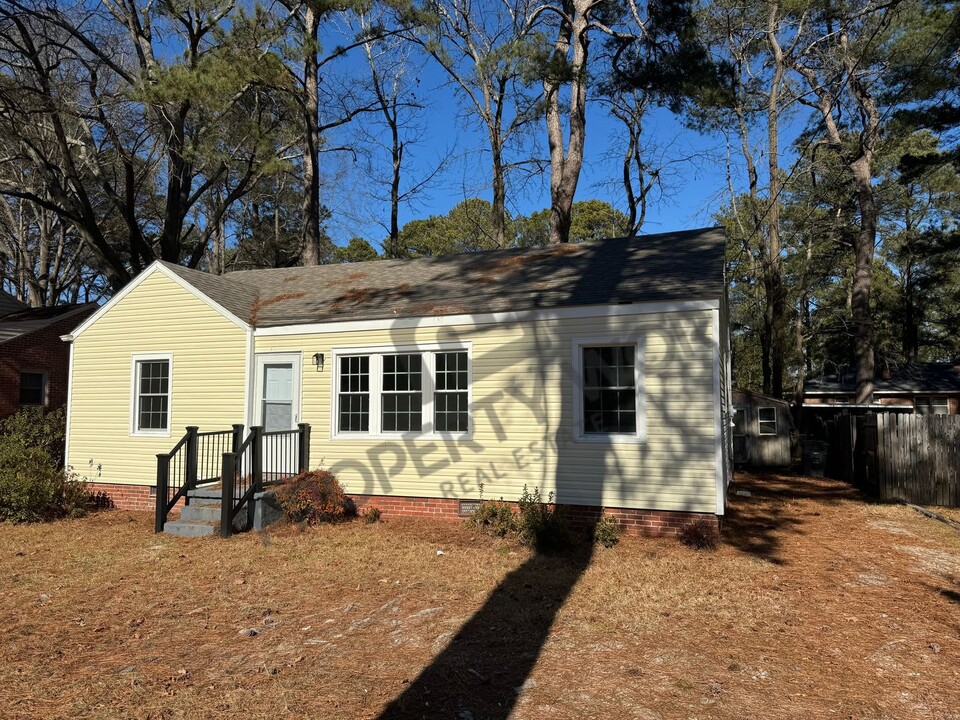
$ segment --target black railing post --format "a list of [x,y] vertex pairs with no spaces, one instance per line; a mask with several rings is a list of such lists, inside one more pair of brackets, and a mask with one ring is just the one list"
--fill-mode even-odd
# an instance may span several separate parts
[[309,468],[310,439],[311,427],[308,423],[299,423],[298,426],[298,473],[306,472]]
[[253,426],[250,428],[251,434],[251,459],[252,461],[251,476],[254,492],[260,492],[263,488],[263,461],[264,457],[263,448],[264,439],[262,426]]
[[230,537],[232,533],[235,476],[236,476],[237,457],[236,453],[224,453],[222,457],[221,476],[222,487],[220,536],[224,538]]
[[187,426],[186,460],[185,475],[184,481],[186,486],[185,496],[184,500],[185,504],[189,504],[189,491],[197,489],[198,469],[199,462],[198,455],[198,432],[199,428],[196,426]]
[[245,426],[242,424],[232,424],[232,443],[231,450],[235,455],[238,451],[243,441],[243,433]]
[[156,510],[155,519],[155,532],[162,532],[163,530],[167,515],[167,499],[169,483],[169,474],[170,458],[169,454],[157,454]]

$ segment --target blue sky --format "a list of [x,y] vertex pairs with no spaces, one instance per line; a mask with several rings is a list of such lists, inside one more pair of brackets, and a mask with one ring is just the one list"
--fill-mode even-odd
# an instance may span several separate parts
[[[466,197],[490,198],[488,158],[481,152],[486,143],[477,129],[466,125],[457,97],[439,69],[427,63],[420,74],[420,87],[429,104],[424,116],[421,142],[408,150],[411,177],[425,173],[450,151],[457,157],[438,178],[431,189],[419,197],[416,207],[401,210],[401,225],[409,220],[444,213]],[[647,123],[647,139],[656,156],[675,161],[669,168],[663,194],[649,207],[644,232],[670,231],[714,224],[712,216],[723,201],[727,188],[724,140],[686,129],[680,119],[665,109],[655,109]],[[371,183],[347,155],[327,159],[327,169],[338,176],[323,201],[335,212],[327,230],[339,245],[353,236],[358,235],[377,243],[386,234],[376,220],[386,221],[389,206],[366,195]],[[626,203],[619,180],[621,170],[618,158],[609,155],[619,152],[618,140],[622,135],[617,121],[609,117],[604,109],[596,104],[589,108],[585,162],[577,193],[577,200],[599,198],[625,211]],[[507,194],[510,212],[526,214],[549,206],[548,174]],[[337,144],[355,142],[356,128],[346,128],[338,132]],[[534,129],[545,148],[546,129],[541,121]],[[359,72],[363,66],[355,65],[349,70]]]

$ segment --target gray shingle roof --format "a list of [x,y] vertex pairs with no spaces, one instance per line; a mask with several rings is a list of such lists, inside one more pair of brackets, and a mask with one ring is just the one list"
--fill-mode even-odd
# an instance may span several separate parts
[[25,309],[29,306],[18,300],[13,296],[2,290],[0,290],[0,317],[2,317]]
[[75,305],[66,305],[51,307],[22,309],[0,318],[0,344],[8,342],[23,335],[43,329],[73,315],[79,315],[82,311],[93,312],[97,307],[95,303]]
[[723,273],[725,238],[722,228],[698,230],[595,241],[583,244],[456,254],[408,260],[383,260],[347,264],[232,272],[219,277],[167,264],[168,268],[238,317],[259,327],[303,324],[315,322],[494,312],[574,306],[720,298],[724,291]]
[[[911,363],[877,369],[874,392],[887,393],[905,393],[960,392],[960,366],[953,363]],[[804,394],[833,393],[854,393],[856,389],[856,379],[854,370],[847,370],[840,373],[811,379],[804,383]]]

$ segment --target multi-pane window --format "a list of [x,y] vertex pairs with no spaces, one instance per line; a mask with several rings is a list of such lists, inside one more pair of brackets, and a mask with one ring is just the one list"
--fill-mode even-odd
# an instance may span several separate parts
[[166,359],[152,359],[137,361],[136,382],[137,390],[136,431],[169,431],[170,377],[170,361]]
[[382,430],[387,432],[406,431],[422,431],[423,380],[422,357],[418,354],[383,355],[383,365],[381,402],[382,406]]
[[915,399],[915,413],[923,415],[949,414],[949,407],[947,397],[927,396],[917,396]]
[[372,436],[389,436],[396,434],[466,433],[470,431],[469,350],[461,347],[428,346],[414,350],[403,348],[366,348],[341,355],[335,351],[336,376],[335,380],[336,434],[366,433]]
[[612,346],[582,347],[583,432],[587,434],[635,434],[637,430],[636,346],[632,345]]
[[45,377],[44,373],[36,372],[24,372],[20,374],[19,401],[20,405],[41,405],[45,404]]
[[370,413],[370,356],[344,356],[339,358],[339,432],[368,432]]
[[777,411],[775,407],[758,407],[759,435],[777,435]]
[[434,429],[438,432],[466,432],[468,428],[468,357],[465,351],[435,353]]

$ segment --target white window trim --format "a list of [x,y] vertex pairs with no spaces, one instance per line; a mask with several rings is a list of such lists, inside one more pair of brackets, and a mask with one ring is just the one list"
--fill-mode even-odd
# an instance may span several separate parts
[[[777,436],[779,432],[779,419],[776,406],[760,406],[757,410],[757,428],[758,436],[769,437]],[[765,410],[772,410],[774,414],[773,422],[774,424],[774,432],[763,432],[761,422],[771,422],[769,421],[761,421],[761,413]]]
[[[170,437],[173,417],[173,406],[172,401],[174,372],[173,353],[167,352],[160,352],[156,353],[139,353],[131,355],[130,386],[130,416],[129,435],[140,437]],[[142,430],[138,428],[138,401],[139,395],[138,368],[141,362],[164,361],[168,362],[167,425],[166,430]]]
[[[474,429],[472,344],[468,340],[446,343],[430,343],[388,346],[337,347],[331,350],[333,367],[331,372],[330,439],[347,441],[382,440],[410,440],[421,439],[444,440],[468,440],[472,438]],[[420,354],[422,358],[422,430],[389,432],[381,430],[382,366],[382,356],[394,354]],[[468,430],[464,432],[434,432],[435,352],[467,352],[467,364]],[[340,357],[364,355],[370,357],[369,407],[370,419],[368,432],[339,432]]]
[[[646,444],[647,440],[644,342],[644,336],[602,336],[574,338],[572,342],[573,398],[573,438],[575,442],[616,444],[621,443]],[[584,428],[582,400],[583,386],[582,349],[586,347],[607,346],[624,346],[633,345],[636,350],[635,359],[636,413],[637,425],[635,433],[585,433]]]
[[[19,370],[19,375],[17,393],[18,407],[49,407],[49,376],[47,371],[26,368]],[[25,374],[32,374],[41,375],[42,379],[41,395],[41,403],[24,403],[20,402],[20,395],[22,391],[22,376]]]

